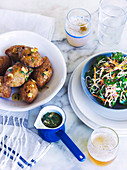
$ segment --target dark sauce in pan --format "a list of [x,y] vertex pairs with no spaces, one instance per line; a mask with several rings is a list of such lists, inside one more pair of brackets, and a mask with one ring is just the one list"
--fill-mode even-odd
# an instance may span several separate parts
[[17,92],[15,93],[13,93],[12,96],[12,100],[15,101],[21,101],[22,100],[21,95]]
[[43,124],[48,127],[51,128],[55,128],[59,126],[62,122],[62,118],[61,115],[57,114],[59,113],[52,112],[48,112],[41,118],[43,119],[41,119]]

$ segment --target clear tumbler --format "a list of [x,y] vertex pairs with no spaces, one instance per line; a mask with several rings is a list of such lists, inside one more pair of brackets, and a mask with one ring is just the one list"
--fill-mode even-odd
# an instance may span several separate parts
[[127,1],[123,0],[102,0],[100,1],[99,12],[99,19],[98,34],[100,43],[104,45],[114,45],[119,43],[121,38],[122,33],[126,22],[126,11]]

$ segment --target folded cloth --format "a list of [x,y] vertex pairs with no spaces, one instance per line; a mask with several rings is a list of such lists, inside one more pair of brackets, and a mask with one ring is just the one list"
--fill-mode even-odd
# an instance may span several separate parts
[[14,11],[2,9],[0,9],[0,33],[2,33],[10,31],[23,30],[32,31],[37,33],[51,41],[55,27],[55,19],[51,17],[43,16],[39,14],[36,14],[24,12]]
[[28,112],[19,113],[13,112],[8,112],[0,110],[0,170],[19,170],[24,169],[26,170],[33,166],[37,161],[41,159],[48,150],[50,148],[50,144],[47,142],[41,139],[39,136],[27,129],[28,117]]

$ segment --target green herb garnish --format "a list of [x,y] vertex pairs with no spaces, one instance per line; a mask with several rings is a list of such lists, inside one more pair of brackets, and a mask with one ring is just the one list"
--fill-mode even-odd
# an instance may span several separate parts
[[13,71],[13,69],[8,69],[9,72]]
[[32,62],[34,62],[33,56],[32,58],[31,56]]
[[28,77],[26,77],[25,80],[26,82],[28,79]]
[[39,73],[43,76],[47,75],[44,73],[43,73]]
[[32,73],[33,71],[34,70],[30,68],[29,73]]
[[20,73],[25,74],[25,72],[24,71],[20,71]]

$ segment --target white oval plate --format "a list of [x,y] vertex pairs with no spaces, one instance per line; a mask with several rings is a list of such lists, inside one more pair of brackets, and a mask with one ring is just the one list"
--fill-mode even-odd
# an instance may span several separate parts
[[[53,67],[53,75],[51,79],[48,83],[49,84],[46,85],[50,87],[48,88],[45,87],[41,92],[40,91],[36,99],[30,104],[28,104],[22,101],[18,101],[16,102],[12,100],[12,96],[8,99],[0,98],[0,109],[12,111],[24,111],[32,109],[36,107],[44,104],[51,100],[59,91],[62,87],[64,84],[66,77],[66,65],[63,56],[58,48],[52,43],[50,41],[35,33],[27,31],[15,31],[6,33],[0,35],[0,56],[5,55],[5,50],[11,46],[16,45],[25,45],[33,47],[37,47],[39,52],[42,57],[47,56],[51,62]],[[12,95],[16,89],[17,88],[12,88]]]

